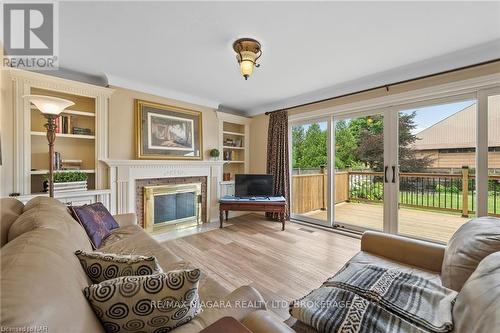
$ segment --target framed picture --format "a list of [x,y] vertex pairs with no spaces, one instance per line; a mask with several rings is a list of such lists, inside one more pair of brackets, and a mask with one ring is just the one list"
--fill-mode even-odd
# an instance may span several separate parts
[[136,138],[136,157],[139,159],[192,159],[199,160],[203,158],[202,153],[202,116],[201,112],[184,108],[177,107],[159,104],[135,99],[135,112],[136,118],[135,122]]

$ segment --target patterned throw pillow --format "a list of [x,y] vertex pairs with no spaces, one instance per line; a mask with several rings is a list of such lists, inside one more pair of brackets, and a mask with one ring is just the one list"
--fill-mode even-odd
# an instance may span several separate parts
[[84,228],[91,242],[94,249],[99,248],[103,240],[109,235],[111,230],[119,227],[117,222],[102,203],[98,202],[93,204],[81,206],[71,206],[69,208],[73,216]]
[[94,283],[99,283],[103,281],[125,276],[144,275],[149,275],[163,272],[156,259],[154,256],[124,255],[96,252],[86,252],[78,249],[75,253],[88,276],[92,281]]
[[201,272],[197,269],[191,270],[173,271],[145,276],[138,276],[122,277],[89,286],[84,289],[84,294],[90,303],[94,311],[108,333],[121,332],[135,332],[158,333],[167,332],[188,322],[202,311],[199,300],[198,287]]

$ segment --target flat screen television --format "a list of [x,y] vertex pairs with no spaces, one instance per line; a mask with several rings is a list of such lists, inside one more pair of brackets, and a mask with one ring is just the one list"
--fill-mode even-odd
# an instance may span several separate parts
[[273,181],[274,183],[273,175],[265,174],[235,174],[235,197],[266,197],[274,195],[273,190]]

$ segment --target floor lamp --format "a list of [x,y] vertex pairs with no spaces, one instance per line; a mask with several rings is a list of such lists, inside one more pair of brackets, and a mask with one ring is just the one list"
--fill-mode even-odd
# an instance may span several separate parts
[[56,97],[37,95],[25,95],[24,98],[36,106],[39,111],[44,115],[47,120],[45,126],[47,133],[46,133],[49,149],[49,173],[48,180],[49,196],[54,198],[54,185],[53,181],[54,165],[54,144],[56,136],[56,127],[57,129],[56,120],[62,111],[68,107],[74,105],[74,102]]

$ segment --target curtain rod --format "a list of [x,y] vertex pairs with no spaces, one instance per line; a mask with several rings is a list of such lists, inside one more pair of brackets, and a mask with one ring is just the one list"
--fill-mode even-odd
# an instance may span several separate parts
[[293,109],[294,108],[302,107],[333,100],[354,95],[385,88],[387,92],[391,86],[393,86],[406,83],[420,80],[432,77],[450,73],[493,63],[494,63],[500,60],[500,58],[496,58],[496,59],[461,67],[440,72],[400,81],[374,87],[354,92],[348,93],[311,102],[300,104],[286,108],[265,112],[265,115],[268,115],[274,112]]

